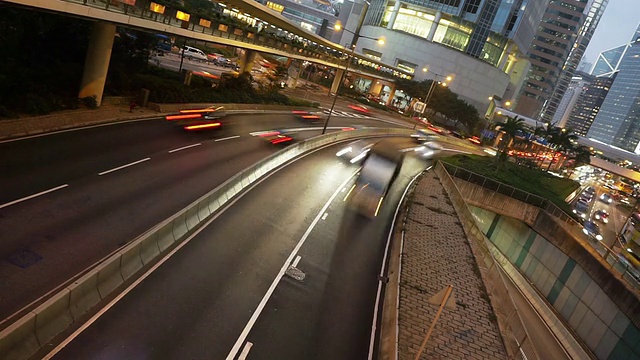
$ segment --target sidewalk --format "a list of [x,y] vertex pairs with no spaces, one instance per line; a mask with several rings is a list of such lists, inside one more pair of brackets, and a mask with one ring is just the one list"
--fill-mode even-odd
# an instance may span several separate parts
[[129,105],[124,105],[110,104],[107,100],[97,109],[84,109],[61,111],[46,115],[13,119],[0,120],[0,139],[8,139],[79,127],[144,118],[160,116],[159,112],[146,108],[137,108],[129,112]]
[[399,292],[398,331],[398,359],[414,359],[440,304],[430,304],[428,299],[451,284],[456,304],[456,310],[444,309],[420,359],[506,359],[507,355],[486,291],[469,244],[457,215],[446,193],[435,172],[430,171],[423,174],[407,202],[404,245],[402,250]]

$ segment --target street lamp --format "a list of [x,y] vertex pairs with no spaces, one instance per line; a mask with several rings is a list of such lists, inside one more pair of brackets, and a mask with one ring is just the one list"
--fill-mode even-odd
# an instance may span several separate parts
[[[341,74],[338,81],[338,85],[335,92],[330,111],[325,120],[322,132],[322,134],[325,134],[330,118],[333,113],[343,79],[344,76],[348,70],[350,61],[349,54],[345,53],[346,55],[346,63],[344,71]],[[337,32],[342,30],[350,33],[354,35],[354,40],[351,45],[345,44],[345,51],[349,46],[351,49],[351,56],[355,58],[355,49],[358,38],[364,38],[368,39],[375,40],[381,45],[384,45],[384,39],[364,36],[357,33],[358,31],[354,32],[342,27],[339,23],[335,23],[334,28]]]
[[[425,104],[422,110],[421,115],[422,116],[427,107],[430,100],[435,89],[436,83],[441,85],[445,87],[449,85],[443,81],[436,81],[437,77],[441,77],[450,82],[453,79],[452,76],[447,76],[439,74],[429,71],[427,67],[425,67],[421,70],[425,73],[430,72],[434,75],[429,90],[425,99]],[[414,130],[417,126],[417,120],[413,128]]]

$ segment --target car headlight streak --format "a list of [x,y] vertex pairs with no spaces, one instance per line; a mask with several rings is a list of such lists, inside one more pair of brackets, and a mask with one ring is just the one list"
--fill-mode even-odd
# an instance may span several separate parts
[[346,147],[337,152],[336,155],[337,156],[339,157],[342,156],[347,153],[352,151],[352,147],[351,146],[347,146],[349,147]]

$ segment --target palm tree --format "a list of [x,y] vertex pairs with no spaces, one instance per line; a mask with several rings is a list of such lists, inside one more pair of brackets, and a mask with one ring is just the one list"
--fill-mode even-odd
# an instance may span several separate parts
[[[567,129],[555,127],[549,140],[555,150],[562,153],[566,155],[569,152],[575,148],[574,144],[578,137],[571,129]],[[551,167],[553,161],[551,160],[547,168],[547,172]]]
[[525,126],[524,124],[524,120],[520,119],[516,116],[512,117],[507,116],[506,121],[497,123],[497,128],[504,134],[498,147],[501,153],[497,156],[499,162],[506,158],[506,152],[510,146],[512,142],[516,137],[517,133],[523,131]]

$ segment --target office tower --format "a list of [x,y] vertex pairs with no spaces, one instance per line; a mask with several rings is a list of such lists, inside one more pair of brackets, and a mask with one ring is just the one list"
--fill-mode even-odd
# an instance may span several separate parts
[[604,101],[615,78],[615,74],[611,77],[602,77],[594,78],[592,82],[588,84],[570,113],[569,119],[564,127],[573,129],[574,133],[581,136],[586,136]]
[[614,74],[619,70],[620,63],[630,44],[623,45],[604,51],[599,54],[598,58],[591,71],[590,74],[597,77],[603,76],[610,77]]
[[640,33],[640,27],[638,27],[619,65],[619,70],[597,116],[588,132],[587,136],[625,150],[640,153]]
[[[608,0],[551,0],[547,7],[543,18],[540,22],[536,36],[528,52],[531,65],[526,81],[517,99],[515,108],[516,112],[529,117],[540,118],[545,105],[549,103],[548,121],[552,120],[553,116],[588,43]],[[554,96],[554,90],[557,84],[561,86]]]
[[552,120],[575,72],[594,33],[609,0],[589,0],[585,9],[584,19],[580,27],[575,45],[571,49],[562,69],[560,76],[553,89],[553,93],[543,109],[541,119],[546,122]]
[[568,120],[579,99],[589,84],[593,81],[593,77],[587,74],[577,74],[572,79],[567,90],[564,95],[552,120],[551,123],[559,127],[564,128]]

